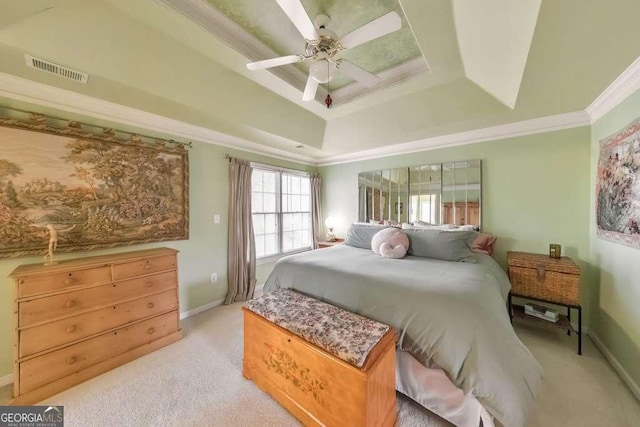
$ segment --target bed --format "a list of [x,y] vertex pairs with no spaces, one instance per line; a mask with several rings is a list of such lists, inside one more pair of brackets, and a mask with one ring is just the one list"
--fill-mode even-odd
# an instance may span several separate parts
[[264,286],[264,293],[283,287],[290,288],[351,311],[391,325],[398,330],[397,389],[428,409],[457,425],[478,427],[481,419],[484,426],[499,425],[514,427],[524,426],[542,381],[542,369],[529,351],[516,336],[505,308],[510,285],[506,274],[489,255],[475,254],[475,263],[455,262],[412,256],[401,259],[388,259],[375,255],[371,250],[341,245],[335,247],[288,256],[278,261]]

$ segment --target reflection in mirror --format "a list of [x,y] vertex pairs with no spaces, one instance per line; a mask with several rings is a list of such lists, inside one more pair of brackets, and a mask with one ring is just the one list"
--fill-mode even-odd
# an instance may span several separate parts
[[358,177],[359,195],[359,209],[358,220],[362,222],[375,222],[390,221],[401,223],[418,221],[435,225],[450,224],[461,225],[471,225],[479,229],[481,222],[481,160],[425,165],[360,173]]
[[359,195],[359,213],[358,220],[361,222],[381,222],[385,221],[402,222],[406,222],[408,218],[408,168],[400,168],[360,173],[358,177]]
[[440,223],[441,171],[441,165],[438,164],[413,167],[409,169],[410,173],[410,222],[421,221],[430,224],[438,225]]
[[446,163],[442,165],[443,171],[443,188],[442,195],[443,201],[442,205],[443,219],[443,224],[467,225],[480,226],[481,210],[481,162],[477,160],[476,161],[458,162]]

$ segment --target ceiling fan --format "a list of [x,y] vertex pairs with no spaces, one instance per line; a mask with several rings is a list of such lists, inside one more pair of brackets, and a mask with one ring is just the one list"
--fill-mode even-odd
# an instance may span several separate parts
[[341,37],[326,28],[331,19],[325,15],[319,15],[313,23],[305,10],[300,0],[275,0],[307,42],[305,54],[291,55],[248,63],[246,67],[250,70],[264,69],[311,60],[315,61],[310,65],[309,74],[302,98],[305,102],[314,99],[319,85],[329,82],[333,77],[335,68],[354,80],[368,87],[374,86],[380,80],[377,76],[354,64],[342,58],[337,58],[341,52],[399,30],[402,25],[401,17],[394,11],[388,13]]

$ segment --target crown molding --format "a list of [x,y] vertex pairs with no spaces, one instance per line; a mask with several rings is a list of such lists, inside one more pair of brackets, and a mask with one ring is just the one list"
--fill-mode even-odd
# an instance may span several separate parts
[[292,153],[286,150],[267,146],[199,126],[129,107],[4,73],[0,73],[0,96],[73,113],[192,140],[199,141],[261,155],[278,158],[307,165],[325,166],[430,150],[452,146],[456,146],[542,133],[584,126],[588,126],[591,122],[589,114],[584,111],[563,114],[518,122],[459,133],[439,136],[411,142],[391,145],[342,155],[322,157]]
[[311,165],[315,163],[313,157],[294,153],[281,149],[267,146],[254,142],[181,121],[103,100],[41,83],[21,78],[5,73],[0,73],[0,97],[17,100],[112,122],[131,126],[178,137],[212,144],[261,155],[273,157],[306,165]]
[[635,92],[640,90],[640,56],[612,83],[585,109],[590,115],[593,123],[597,121]]
[[319,166],[326,166],[400,155],[448,147],[472,144],[543,133],[586,126],[591,125],[591,119],[588,113],[584,111],[579,111],[517,122],[480,129],[459,133],[444,135],[425,139],[346,154],[326,157],[318,159],[316,163]]

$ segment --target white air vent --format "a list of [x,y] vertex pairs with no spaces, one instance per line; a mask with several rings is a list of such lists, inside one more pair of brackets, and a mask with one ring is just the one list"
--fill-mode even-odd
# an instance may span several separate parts
[[86,84],[88,80],[88,74],[71,69],[48,61],[30,56],[25,54],[25,58],[27,66],[53,74],[81,83]]

